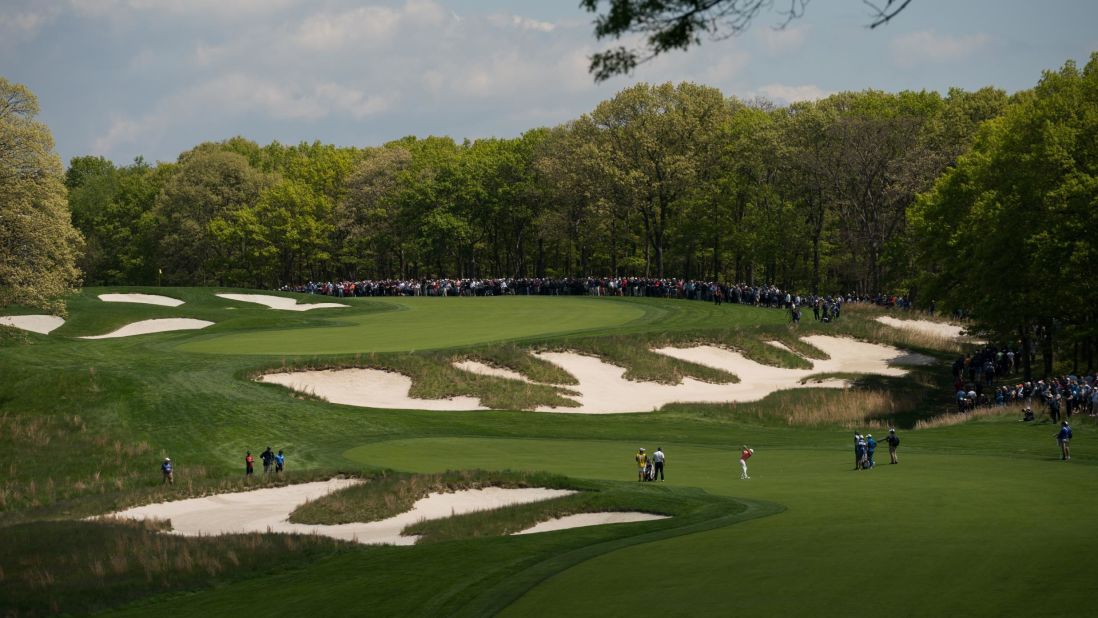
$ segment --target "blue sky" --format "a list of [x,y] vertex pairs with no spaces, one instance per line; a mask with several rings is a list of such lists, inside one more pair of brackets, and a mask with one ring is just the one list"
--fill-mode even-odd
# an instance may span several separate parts
[[530,128],[557,124],[579,116],[631,83],[689,80],[718,87],[727,95],[769,98],[781,103],[824,96],[832,92],[873,88],[888,90],[999,87],[1011,92],[1033,86],[1042,72],[1074,59],[1082,65],[1098,47],[1098,3],[1079,0],[916,0],[889,25],[869,31],[867,7],[859,0],[812,0],[802,18],[777,31],[778,14],[763,14],[744,35],[665,56],[640,67],[633,75],[595,85],[586,70],[589,54],[610,44],[593,41],[591,16],[578,8],[578,0],[73,0],[3,0],[0,4],[0,76],[29,86],[41,99],[41,119],[51,127],[62,159],[97,153],[124,164],[140,154],[151,160],[171,160],[199,142],[241,135],[262,143],[318,140],[341,145],[369,146],[407,135],[449,135],[457,139],[517,135]]

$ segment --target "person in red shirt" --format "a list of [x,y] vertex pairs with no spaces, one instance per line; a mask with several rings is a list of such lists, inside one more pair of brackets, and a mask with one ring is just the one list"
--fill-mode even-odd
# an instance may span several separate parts
[[254,458],[250,452],[251,451],[247,451],[245,459],[246,466],[246,470],[245,475],[248,476],[252,475],[254,472]]
[[754,454],[754,450],[745,445],[743,445],[741,454],[740,463],[742,471],[740,479],[742,480],[751,478],[748,475],[747,460]]

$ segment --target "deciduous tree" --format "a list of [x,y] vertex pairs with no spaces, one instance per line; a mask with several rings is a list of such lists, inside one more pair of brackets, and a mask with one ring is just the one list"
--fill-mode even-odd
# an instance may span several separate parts
[[37,99],[26,87],[0,77],[0,306],[18,303],[57,312],[64,311],[60,297],[79,284],[81,276],[76,263],[82,244],[82,238],[72,225],[60,160],[53,150],[53,139],[48,127],[35,119],[39,110]]

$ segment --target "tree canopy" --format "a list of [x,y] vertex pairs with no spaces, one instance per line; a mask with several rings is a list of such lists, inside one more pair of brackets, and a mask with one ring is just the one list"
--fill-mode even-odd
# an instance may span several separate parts
[[1046,72],[1035,90],[1024,93],[1000,116],[981,125],[972,147],[908,211],[918,262],[923,265],[916,278],[924,294],[940,299],[948,306],[968,309],[980,327],[996,336],[1021,339],[1027,352],[1032,344],[1044,351],[1045,374],[1052,370],[1054,340],[1066,338],[1075,353],[1085,352],[1091,365],[1098,340],[1095,323],[1098,289],[1094,274],[1098,268],[1098,249],[1093,237],[1098,226],[1098,52],[1081,71],[1070,61],[1061,70]]
[[511,138],[457,142],[449,137],[408,137],[371,148],[345,148],[315,143],[260,145],[241,137],[198,145],[171,163],[116,165],[97,157],[76,157],[66,177],[75,222],[88,240],[82,263],[90,283],[131,284],[167,283],[275,287],[312,280],[528,277],[677,277],[696,280],[771,285],[812,293],[897,293],[919,304],[971,312],[980,328],[993,336],[1023,338],[1048,352],[1062,341],[1089,359],[1094,353],[1093,312],[1098,296],[1090,273],[1097,264],[1091,236],[1095,228],[1096,60],[1081,70],[1071,64],[1045,75],[1035,89],[1010,96],[998,89],[843,93],[786,107],[728,97],[715,88],[691,83],[633,84],[574,120]]
[[36,97],[25,87],[0,77],[0,305],[19,304],[60,312],[64,307],[55,299],[79,284],[81,276],[75,262],[83,241],[72,225],[60,160],[54,152],[52,135],[45,125],[35,120],[39,110]]

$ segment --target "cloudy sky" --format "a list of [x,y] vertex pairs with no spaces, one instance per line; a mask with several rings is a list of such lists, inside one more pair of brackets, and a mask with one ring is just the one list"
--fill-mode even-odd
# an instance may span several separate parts
[[835,91],[874,88],[888,90],[999,87],[1011,92],[1033,86],[1044,69],[1057,68],[1070,58],[1082,64],[1098,46],[1098,3],[1087,0],[915,0],[892,24],[870,31],[868,10],[860,0],[813,0],[802,18],[778,31],[779,15],[762,15],[745,35],[662,57],[629,75],[596,85],[587,72],[587,56],[608,44],[593,41],[591,17],[573,0],[0,0],[0,76],[29,86],[40,98],[43,120],[52,128],[62,158],[98,153],[122,164],[141,154],[150,160],[171,160],[199,142],[241,135],[261,143],[314,141],[365,147],[408,135],[449,135],[455,138],[512,137],[532,127],[558,124],[591,110],[600,100],[635,82],[697,81],[741,97],[763,96],[779,102],[821,97]]

